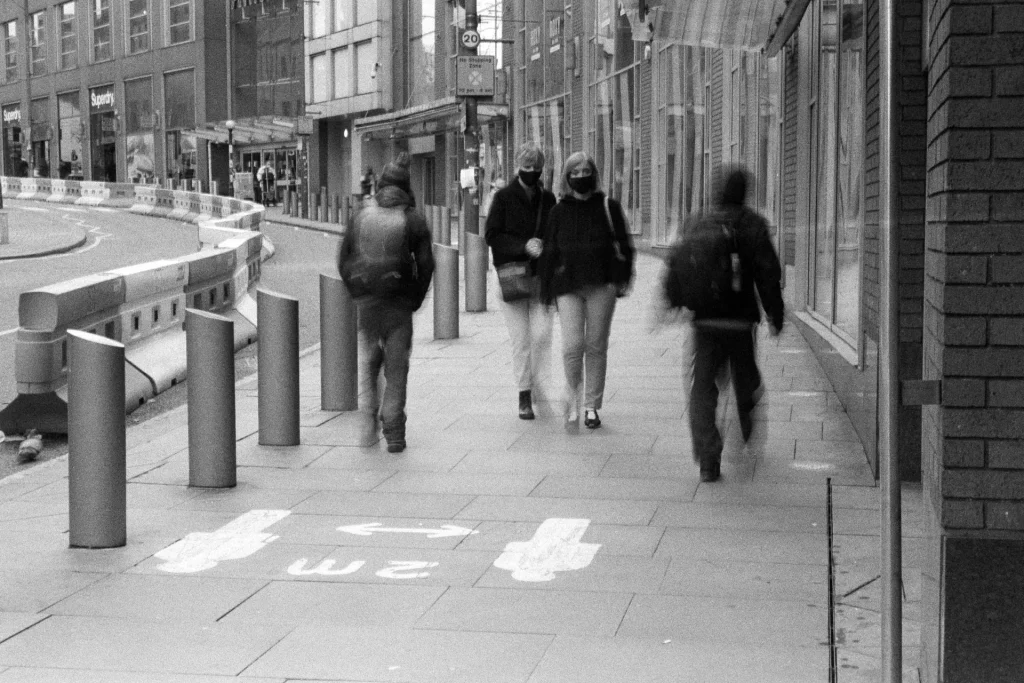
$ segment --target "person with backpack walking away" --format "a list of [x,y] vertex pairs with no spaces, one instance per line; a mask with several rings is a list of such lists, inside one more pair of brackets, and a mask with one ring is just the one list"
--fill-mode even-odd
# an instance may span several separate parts
[[768,318],[773,337],[781,331],[784,321],[784,304],[781,292],[781,267],[764,218],[745,205],[748,175],[742,168],[727,168],[722,174],[716,194],[716,208],[693,223],[689,231],[673,248],[668,260],[664,278],[664,293],[670,307],[691,309],[695,334],[695,355],[689,410],[694,459],[699,462],[701,482],[713,482],[720,478],[723,441],[715,421],[718,397],[716,378],[728,361],[730,365],[743,441],[749,441],[753,427],[751,413],[763,393],[761,377],[756,360],[755,333],[761,319],[758,297]]
[[512,364],[519,391],[519,419],[534,420],[533,402],[539,398],[540,382],[548,367],[553,323],[553,317],[548,307],[541,304],[536,279],[536,259],[541,255],[543,248],[540,232],[555,201],[554,195],[539,182],[545,162],[543,152],[530,142],[520,148],[517,156],[518,178],[509,185],[500,189],[494,195],[486,218],[485,238],[492,251],[494,265],[498,273],[503,302],[502,309],[512,345]]
[[[382,429],[389,453],[400,453],[406,448],[406,407],[407,384],[413,333],[413,313],[420,307],[429,288],[434,268],[430,230],[423,215],[415,210],[407,165],[389,162],[382,171],[375,196],[365,203],[342,240],[338,255],[339,272],[357,306],[361,383],[366,426],[362,445],[372,445],[378,438],[378,424]],[[378,385],[383,372],[383,397]]]
[[566,429],[572,431],[578,428],[581,398],[583,403],[584,425],[592,430],[601,426],[598,412],[602,407],[606,373],[608,341],[617,297],[625,296],[632,281],[634,252],[625,216],[619,203],[603,194],[594,158],[583,152],[576,152],[567,159],[560,177],[561,200],[551,209],[544,232],[540,269],[541,297],[546,304],[556,303],[563,340],[563,359],[567,388],[565,419]]

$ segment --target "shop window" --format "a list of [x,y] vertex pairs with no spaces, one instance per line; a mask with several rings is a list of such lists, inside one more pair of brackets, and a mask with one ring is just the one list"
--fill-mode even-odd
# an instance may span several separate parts
[[126,174],[128,181],[138,183],[152,183],[155,175],[154,120],[152,102],[153,96],[152,79],[148,77],[125,82],[125,87]]
[[30,15],[30,32],[29,36],[30,46],[30,73],[34,76],[42,75],[47,73],[46,49],[45,12],[41,11]]
[[164,98],[166,134],[165,140],[166,176],[177,180],[186,180],[194,178],[197,160],[196,137],[183,133],[183,129],[189,129],[195,126],[195,105],[194,74],[192,70],[164,74]]
[[321,37],[327,34],[327,24],[328,0],[318,0],[307,4],[307,11],[310,18],[310,38],[316,38]]
[[112,34],[110,0],[92,0],[92,27],[93,61],[98,62],[112,59]]
[[30,104],[31,124],[30,135],[31,155],[34,165],[31,170],[33,177],[50,178],[50,143],[51,131],[49,122],[50,118],[50,101],[48,97],[33,100]]
[[128,0],[127,24],[128,54],[134,54],[146,51],[150,48],[150,17],[149,0]]
[[58,95],[58,177],[62,179],[79,180],[83,179],[83,171],[81,158],[83,145],[82,139],[83,135],[82,121],[79,106],[79,95],[77,91]]
[[[435,8],[433,0],[410,0],[407,6],[409,30],[409,61],[408,68],[409,78],[408,105],[413,106],[426,103],[435,99]],[[373,83],[363,71],[372,71],[375,60],[369,50],[370,44],[357,45],[356,62],[357,72],[357,92],[370,92],[373,88]]]
[[18,51],[17,20],[12,20],[2,24],[2,30],[3,44],[5,61],[4,66],[4,74],[6,83],[18,79]]
[[333,31],[338,32],[350,28],[353,24],[354,13],[353,0],[333,0]]
[[[375,83],[376,75],[376,56],[373,41],[366,41],[355,45],[356,93],[360,94],[374,92],[376,88]],[[433,74],[431,70],[429,77],[433,84]],[[428,74],[421,74],[425,79]],[[431,85],[431,93],[434,91]]]
[[4,152],[3,157],[4,175],[16,177],[26,177],[29,171],[26,159],[27,151],[23,149],[24,138],[21,123],[21,104],[3,106],[2,111],[3,141]]
[[193,15],[192,0],[169,0],[168,7],[168,44],[173,45],[192,41],[192,29]]
[[333,98],[342,98],[351,96],[353,84],[351,71],[350,56],[352,51],[346,48],[336,50],[332,53],[333,65],[333,92]]
[[60,70],[76,69],[78,65],[78,47],[76,13],[76,2],[72,0],[58,5],[57,14],[59,20],[60,44]]
[[323,102],[331,99],[331,85],[330,64],[326,52],[311,56],[311,78],[312,82],[311,86],[313,102]]

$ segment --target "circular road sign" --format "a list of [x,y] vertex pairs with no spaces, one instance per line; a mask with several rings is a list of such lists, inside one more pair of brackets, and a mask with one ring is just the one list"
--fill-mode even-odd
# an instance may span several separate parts
[[464,46],[471,49],[476,48],[480,42],[480,35],[476,30],[466,29],[461,35],[461,41]]

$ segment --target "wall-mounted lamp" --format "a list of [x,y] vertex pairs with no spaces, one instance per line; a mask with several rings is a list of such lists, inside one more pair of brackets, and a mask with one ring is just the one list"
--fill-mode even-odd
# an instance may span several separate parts
[[348,137],[349,139],[349,130],[350,129],[347,128],[343,129],[343,137],[347,139]]
[[371,76],[370,74],[371,79],[375,79],[377,76],[378,71],[379,71],[381,66],[379,62],[375,62],[372,68]]
[[652,48],[650,44],[645,44],[644,48],[643,57],[645,61],[651,61],[652,57]]

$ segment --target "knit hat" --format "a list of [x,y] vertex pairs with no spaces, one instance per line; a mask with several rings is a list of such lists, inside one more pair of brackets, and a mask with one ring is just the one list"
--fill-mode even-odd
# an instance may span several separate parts
[[407,158],[401,157],[397,160],[386,164],[383,169],[378,184],[378,190],[384,187],[391,185],[395,186],[407,193],[411,192],[411,184]]

